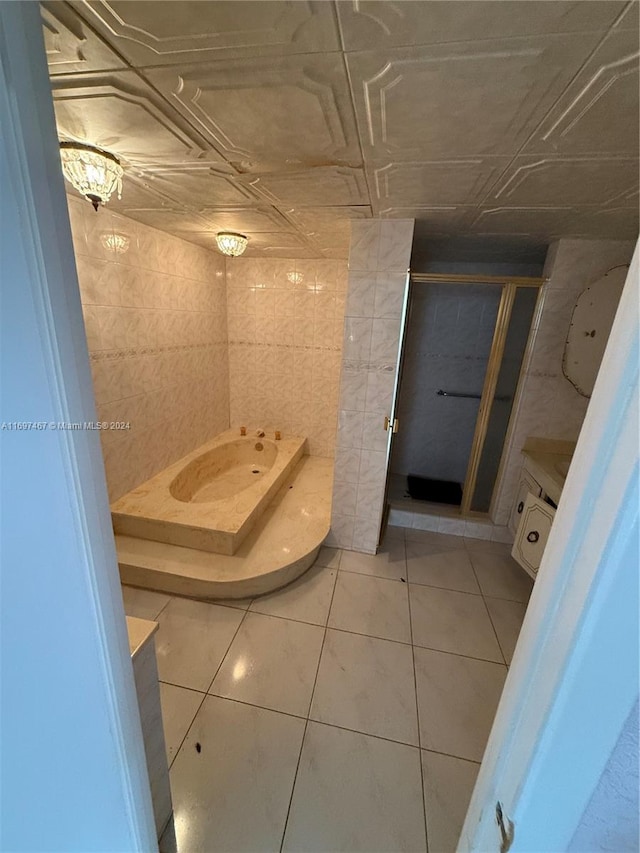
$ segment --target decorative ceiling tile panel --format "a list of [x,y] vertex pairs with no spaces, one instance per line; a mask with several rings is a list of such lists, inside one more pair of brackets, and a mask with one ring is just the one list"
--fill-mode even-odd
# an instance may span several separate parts
[[571,207],[538,208],[495,207],[481,210],[471,225],[471,231],[489,234],[519,234],[544,236],[549,238],[561,234],[575,234],[581,214]]
[[524,149],[526,153],[560,153],[638,156],[639,142],[639,122],[638,93],[640,89],[638,35],[636,31],[619,30],[611,34],[598,49],[565,92],[537,132]]
[[41,4],[41,12],[46,53],[50,75],[117,69],[126,67],[126,63],[112,50],[76,15],[62,2],[46,2]]
[[639,217],[637,204],[634,209],[612,207],[599,210],[586,211],[580,218],[576,224],[576,229],[579,236],[602,239],[629,240],[637,239],[639,227]]
[[606,204],[624,194],[638,190],[638,161],[631,159],[551,158],[517,157],[500,183],[490,194],[492,199],[504,205],[523,206],[577,206]]
[[303,55],[278,58],[212,63],[185,67],[177,71],[171,68],[153,69],[143,73],[219,151],[242,171],[267,171],[273,166],[290,168],[339,162],[359,163],[360,156],[347,79],[341,54]]
[[350,218],[416,218],[415,234],[431,239],[511,241],[540,245],[557,236],[632,238],[638,229],[638,2],[553,0],[427,0],[339,0],[213,0],[206,2],[79,0],[43,4],[43,23],[60,137],[101,146],[121,157],[125,171],[122,202],[112,198],[109,208],[214,250],[217,230],[238,230],[251,237],[247,254],[254,257],[345,258]]
[[202,157],[214,158],[215,154],[207,150],[201,138],[132,70],[105,74],[61,76],[53,77],[52,82],[55,114],[60,137],[86,142],[107,149],[131,164],[168,163],[174,164]]
[[255,202],[255,197],[248,187],[227,175],[220,174],[206,164],[181,167],[156,168],[149,170],[143,170],[141,177],[149,187],[185,206],[200,208],[218,206],[246,205]]
[[625,2],[589,2],[572,2],[537,0],[528,0],[525,13],[522,3],[517,0],[496,0],[492,2],[433,0],[421,3],[414,0],[395,0],[391,2],[376,0],[342,0],[337,4],[346,51],[352,51],[401,46],[418,45],[570,32],[601,31],[612,24],[625,7]]
[[357,116],[365,148],[365,159],[436,160],[473,155],[507,155],[516,153],[562,92],[598,38],[596,34],[573,35],[425,47],[395,48],[384,54],[378,52],[348,54],[348,62],[354,89]]
[[380,210],[379,215],[384,218],[414,219],[423,223],[427,229],[443,233],[456,233],[464,229],[469,223],[476,210],[475,206],[442,205],[444,206],[437,206],[390,207]]
[[461,160],[435,161],[414,163],[391,163],[371,168],[371,184],[377,197],[376,209],[384,209],[391,206],[467,204],[473,204],[480,200],[483,194],[497,179],[509,164],[509,158],[476,158]]
[[332,51],[340,49],[334,11],[331,3],[302,0],[257,0],[201,2],[190,0],[149,0],[141,2],[126,0],[87,0],[73,4],[109,42],[135,67],[188,63],[243,56]]
[[226,230],[239,231],[245,234],[257,232],[271,232],[289,229],[291,226],[278,210],[272,207],[257,208],[253,207],[236,207],[232,208],[201,209],[200,214],[207,223],[207,227],[213,230]]
[[174,234],[182,233],[182,234],[199,232],[207,228],[206,221],[193,212],[179,208],[134,208],[124,207],[117,210],[123,214],[152,227]]
[[251,182],[254,189],[276,204],[286,206],[313,207],[320,206],[333,207],[369,204],[369,195],[363,170],[340,167],[320,167],[302,172],[285,172],[268,174],[255,179]]
[[372,214],[370,206],[366,205],[358,206],[303,208],[286,211],[290,219],[304,232],[318,232],[347,227],[350,220],[371,218]]

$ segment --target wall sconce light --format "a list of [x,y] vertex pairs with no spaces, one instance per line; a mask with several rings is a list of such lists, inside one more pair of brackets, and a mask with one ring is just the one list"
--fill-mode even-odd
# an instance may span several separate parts
[[220,252],[228,256],[236,257],[240,255],[245,251],[248,242],[248,238],[240,233],[232,232],[219,232],[216,236],[216,241]]
[[92,145],[76,142],[60,142],[60,150],[63,172],[66,179],[86,198],[92,203],[93,207],[97,211],[100,204],[105,205],[116,189],[119,199],[121,196],[123,170],[117,157]]

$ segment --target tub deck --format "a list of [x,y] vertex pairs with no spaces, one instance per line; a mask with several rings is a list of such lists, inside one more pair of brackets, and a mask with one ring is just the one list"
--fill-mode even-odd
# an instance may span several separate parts
[[115,536],[121,579],[123,583],[175,594],[204,599],[240,599],[268,593],[293,581],[312,565],[330,528],[333,470],[333,459],[304,456],[286,480],[271,503],[233,557],[122,535]]
[[[302,437],[287,437],[275,443],[267,438],[240,437],[237,430],[231,429],[222,433],[120,498],[111,505],[112,522],[116,534],[233,556],[304,453],[306,440]],[[206,453],[238,440],[250,444],[262,442],[272,449],[277,444],[277,452],[273,465],[261,464],[258,452],[256,462],[237,464],[217,474],[215,478],[197,488],[189,500],[181,500],[174,496],[176,481],[186,470],[206,464]]]

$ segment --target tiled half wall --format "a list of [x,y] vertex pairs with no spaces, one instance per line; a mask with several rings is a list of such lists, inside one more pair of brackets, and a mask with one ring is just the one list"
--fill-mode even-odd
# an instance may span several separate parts
[[352,222],[347,299],[345,316],[331,530],[329,542],[339,547],[375,554],[382,511],[385,485],[387,434],[384,429],[384,416],[389,414],[395,378],[404,290],[411,254],[414,220],[368,220]]
[[340,367],[347,278],[347,262],[334,260],[264,260],[236,258],[226,260],[230,382],[230,419],[232,427],[249,426],[307,436],[309,454],[333,457],[337,419]]
[[117,498],[229,426],[229,373],[228,369],[224,261],[221,256],[102,208],[96,213],[86,200],[68,196],[73,240],[99,421],[130,423],[130,429],[100,431],[110,500]]

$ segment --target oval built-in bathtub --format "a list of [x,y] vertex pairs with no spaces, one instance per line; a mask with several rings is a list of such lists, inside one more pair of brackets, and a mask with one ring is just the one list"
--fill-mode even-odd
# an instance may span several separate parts
[[305,438],[289,437],[279,441],[253,436],[240,437],[235,429],[223,433],[114,502],[111,508],[115,533],[223,554],[233,555],[304,452]]
[[198,502],[212,502],[227,499],[251,487],[271,471],[278,455],[278,445],[273,441],[262,438],[238,438],[214,447],[198,456],[183,467],[169,485],[170,494],[177,500],[185,503]]

